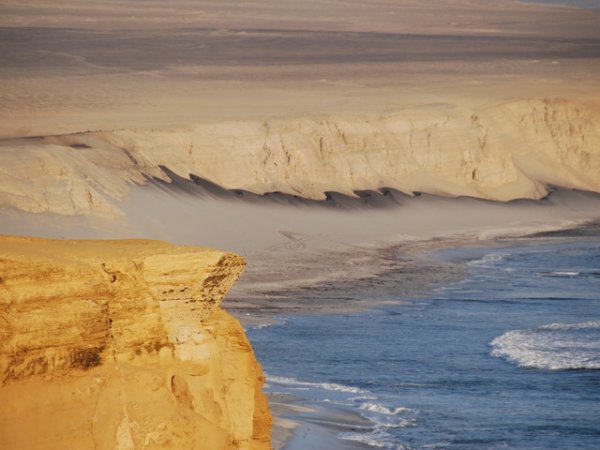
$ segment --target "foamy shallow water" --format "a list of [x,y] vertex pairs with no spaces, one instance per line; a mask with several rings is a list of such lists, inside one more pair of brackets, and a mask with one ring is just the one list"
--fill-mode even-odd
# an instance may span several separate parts
[[558,323],[550,324],[531,329],[509,331],[491,342],[493,356],[501,357],[522,367],[553,370],[600,369],[600,320],[580,323]]
[[[466,260],[469,276],[460,282],[440,287],[423,299],[413,299],[412,305],[390,305],[361,314],[340,316],[289,317],[285,324],[248,331],[254,347],[268,375],[268,390],[289,393],[321,407],[346,408],[369,420],[370,426],[339,433],[339,449],[347,448],[345,443],[360,443],[373,448],[409,449],[432,448],[457,449],[492,449],[511,448],[532,449],[597,448],[600,435],[600,239],[589,239],[584,242],[536,245],[502,249],[452,250],[444,252],[444,258]],[[300,441],[291,441],[290,449],[303,448]],[[347,296],[353,296],[353,286],[345,286]],[[387,295],[394,298],[393,282]],[[397,274],[397,284],[402,285],[402,274]]]

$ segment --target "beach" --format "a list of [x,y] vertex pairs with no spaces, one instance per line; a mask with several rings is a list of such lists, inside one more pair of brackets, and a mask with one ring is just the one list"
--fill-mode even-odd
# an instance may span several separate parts
[[[245,261],[245,271],[227,294],[222,305],[242,325],[226,325],[223,330],[244,330],[250,340],[236,333],[234,348],[250,358],[243,383],[259,390],[264,380],[273,418],[272,447],[286,450],[356,448],[586,448],[598,434],[595,409],[587,402],[597,398],[597,251],[600,211],[600,13],[597,2],[445,0],[318,1],[138,1],[102,2],[32,0],[23,4],[0,2],[0,235],[51,238],[69,260],[74,240],[150,239],[235,253]],[[267,448],[270,418],[260,394],[256,396],[262,420],[250,426],[253,393],[243,392],[248,411],[228,411],[235,394],[216,407],[200,387],[188,395],[181,382],[163,381],[165,402],[174,394],[187,435],[194,436],[196,420],[210,428],[214,442],[229,442],[229,448],[245,448],[237,436],[253,448]],[[210,277],[200,279],[219,295],[200,292],[188,301],[215,304],[229,287]],[[155,439],[149,434],[126,442],[124,448],[147,448]],[[157,290],[147,297],[149,311],[174,292]],[[220,311],[199,344],[220,335]],[[187,289],[198,275],[192,265],[181,268]],[[123,439],[126,420],[109,429],[110,439]],[[98,289],[114,294],[115,290],[109,276],[98,280]],[[2,296],[2,308],[13,308],[20,293]],[[180,338],[203,321],[168,331]],[[143,263],[126,269],[137,280]],[[179,444],[204,450],[196,439]],[[152,316],[158,331],[165,320]],[[198,357],[215,360],[208,350]],[[555,391],[560,407],[551,402]],[[572,344],[571,353],[559,349]]]
[[[348,298],[338,298],[341,307],[328,319],[309,307],[298,311],[276,311],[277,322],[249,326],[249,334],[267,371],[267,391],[272,394],[276,417],[286,418],[286,433],[280,434],[276,426],[273,433],[282,437],[289,435],[289,420],[297,422],[293,436],[282,449],[307,448],[301,436],[312,431],[316,437],[325,430],[329,438],[338,437],[338,448],[403,448],[431,448],[433,436],[439,431],[445,438],[435,444],[442,448],[464,448],[471,445],[499,448],[508,444],[512,448],[545,448],[543,432],[511,438],[491,434],[492,428],[482,422],[478,440],[468,441],[468,425],[454,425],[442,432],[438,427],[463,404],[479,402],[473,391],[499,389],[492,380],[507,369],[515,381],[506,381],[505,389],[525,389],[526,377],[536,377],[540,383],[557,382],[561,379],[580,377],[583,384],[573,385],[569,395],[597,395],[589,384],[596,380],[598,324],[594,310],[597,299],[593,288],[598,282],[593,263],[585,270],[575,262],[598,243],[598,225],[593,223],[577,228],[487,241],[431,242],[421,245],[421,256],[429,265],[413,261],[415,271],[431,271],[432,259],[438,265],[427,283],[421,278],[410,294],[405,287],[415,278],[401,272],[380,275],[371,281],[371,285],[384,285],[389,300],[381,301],[378,288],[362,291],[358,281],[346,281],[326,291],[317,287],[307,288],[303,295],[307,298],[332,301],[333,293],[344,293]],[[564,266],[547,265],[555,270],[546,272],[522,258],[542,252],[551,255],[555,248],[580,254]],[[503,260],[512,256],[520,271],[542,271],[538,285],[525,273],[522,278],[527,282],[516,295],[502,289],[502,277],[510,276],[516,284],[513,266],[497,269]],[[564,421],[569,416],[582,427],[587,423],[592,427],[580,436],[594,436],[594,414],[590,409],[578,410],[569,404],[564,411]],[[509,332],[495,339],[489,338],[515,320],[537,323],[552,322],[537,329],[540,341],[532,330]],[[461,354],[464,343],[452,341],[457,333],[468,334],[479,328],[486,336],[481,343]],[[483,415],[502,422],[492,411],[504,403],[489,393],[485,405],[476,406]],[[343,306],[351,298],[360,298],[365,291],[372,301],[361,311],[346,311]],[[334,339],[337,352],[308,353],[322,339]],[[298,346],[299,364],[288,358],[283,362],[272,363],[282,351],[287,352],[290,345]],[[554,442],[569,438],[568,421],[559,426],[553,418]],[[390,342],[380,344],[384,350],[371,348],[379,339],[370,334],[375,326]],[[581,336],[580,350],[569,350],[577,338],[572,330],[587,330],[588,336]],[[435,336],[443,331],[446,321],[451,321],[445,344]],[[332,358],[340,363],[340,371],[323,369]],[[397,327],[411,327],[413,320],[415,337],[404,334]],[[504,360],[496,366],[494,356],[519,365],[515,371]],[[473,271],[485,273],[485,283],[474,279]],[[519,419],[537,428],[533,415]],[[561,332],[571,343],[569,347],[560,347]],[[334,444],[322,438],[322,448],[337,448]],[[277,407],[282,399],[292,404],[290,409]],[[479,324],[470,322],[469,316],[486,318]],[[310,408],[297,411],[298,397],[305,399],[300,404]],[[555,282],[555,287],[545,293],[545,282]],[[502,315],[492,319],[494,313],[496,307],[502,307]],[[561,371],[578,368],[580,376]],[[450,398],[443,386],[452,382]],[[532,316],[519,318],[521,308]],[[580,323],[571,324],[569,318],[579,317]],[[448,347],[458,354],[444,355]],[[520,408],[529,408],[526,396]],[[412,366],[399,365],[397,357]],[[390,345],[395,339],[400,347],[396,349]],[[272,373],[274,363],[282,372]],[[448,371],[430,372],[442,366]],[[482,359],[472,366],[471,358]],[[559,385],[555,393],[562,399]],[[378,363],[377,370],[368,365]],[[293,298],[297,292],[285,295]]]

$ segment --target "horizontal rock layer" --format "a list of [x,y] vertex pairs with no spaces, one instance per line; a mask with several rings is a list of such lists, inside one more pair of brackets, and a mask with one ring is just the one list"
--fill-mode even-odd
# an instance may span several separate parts
[[69,215],[90,213],[113,215],[121,213],[117,200],[127,197],[129,183],[145,184],[149,178],[169,179],[162,166],[184,178],[195,175],[228,189],[244,189],[255,193],[280,192],[312,199],[323,199],[327,190],[354,196],[354,191],[393,188],[409,194],[417,191],[446,196],[465,196],[504,201],[520,198],[540,198],[546,195],[548,184],[600,192],[600,104],[576,101],[534,99],[504,102],[471,109],[441,105],[422,105],[386,115],[283,118],[261,122],[255,121],[206,123],[188,129],[96,131],[67,135],[5,140],[0,145],[0,205],[31,212],[50,212]]
[[0,240],[0,438],[0,448],[13,449],[231,449],[269,449],[271,418],[262,388],[264,376],[240,324],[219,307],[223,296],[244,268],[244,260],[236,255],[213,250],[140,240],[116,241],[58,241],[3,236]]

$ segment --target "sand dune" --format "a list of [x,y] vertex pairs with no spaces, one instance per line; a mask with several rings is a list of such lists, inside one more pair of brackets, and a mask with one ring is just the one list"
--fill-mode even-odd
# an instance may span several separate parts
[[0,201],[3,205],[30,212],[117,215],[121,212],[118,203],[126,197],[130,183],[142,185],[153,177],[170,182],[166,169],[183,178],[198,176],[227,189],[239,189],[258,194],[280,192],[310,199],[324,199],[329,190],[356,197],[356,191],[392,188],[407,194],[419,192],[448,196],[464,196],[505,201],[521,198],[539,199],[548,194],[548,185],[600,192],[600,105],[546,99],[509,101],[473,109],[432,105],[424,109],[410,109],[379,116],[331,116],[268,120],[263,122],[233,121],[199,125],[192,129],[103,131],[3,141],[1,149]]

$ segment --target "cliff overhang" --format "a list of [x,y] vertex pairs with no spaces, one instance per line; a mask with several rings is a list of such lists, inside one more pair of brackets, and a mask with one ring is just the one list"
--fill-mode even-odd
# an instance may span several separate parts
[[0,236],[0,426],[0,448],[23,449],[126,449],[179,448],[202,449],[269,449],[271,417],[262,388],[264,376],[240,323],[219,307],[224,296],[245,267],[242,257],[221,251],[142,240],[108,241],[72,241]]

